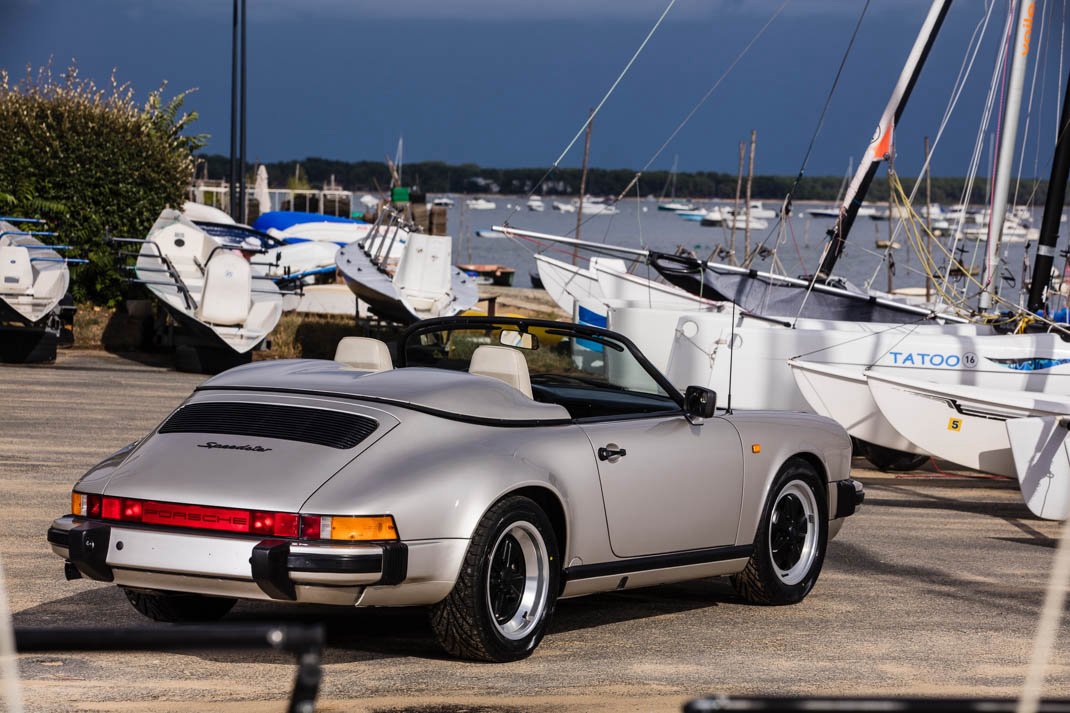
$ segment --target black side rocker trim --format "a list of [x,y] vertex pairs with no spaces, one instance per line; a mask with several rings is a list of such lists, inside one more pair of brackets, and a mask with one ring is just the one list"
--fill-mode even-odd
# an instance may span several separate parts
[[565,568],[562,573],[564,582],[607,576],[621,575],[650,570],[709,563],[750,557],[753,551],[753,545],[717,547],[662,555],[646,556]]

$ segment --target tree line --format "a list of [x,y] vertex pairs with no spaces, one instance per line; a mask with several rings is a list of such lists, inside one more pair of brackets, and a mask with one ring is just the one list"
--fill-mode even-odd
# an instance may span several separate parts
[[[434,160],[403,165],[402,182],[428,193],[483,194],[526,194],[537,188],[538,194],[569,196],[576,195],[580,181],[580,168],[559,168],[546,176],[546,168],[492,168],[469,163],[452,165]],[[347,191],[382,193],[390,186],[390,172],[386,163],[373,161],[346,161],[311,157],[298,161],[265,162],[272,187],[288,186],[292,187],[321,186],[333,179]],[[675,196],[696,199],[735,199],[737,175],[712,171],[678,172],[675,178]],[[615,196],[628,187],[636,173],[630,169],[590,168],[587,179],[587,193],[598,196]],[[843,176],[804,176],[795,188],[795,200],[836,201],[843,184]],[[755,175],[752,184],[752,198],[779,201],[790,191],[796,177],[784,175]],[[641,176],[637,187],[630,187],[628,196],[671,195],[673,191],[669,171],[650,171]],[[931,195],[934,202],[953,204],[961,201],[966,181],[963,177],[931,177]],[[198,175],[220,180],[229,174],[229,159],[222,154],[200,155]],[[1045,195],[1046,181],[1022,178],[1018,193],[1018,202],[1025,202],[1035,193],[1033,203],[1040,203]],[[869,201],[887,201],[889,194],[887,178],[877,177],[866,196]],[[974,182],[970,203],[985,203],[988,179],[979,177]],[[911,190],[915,179],[902,178],[905,188]],[[255,166],[248,166],[250,187]],[[919,203],[924,200],[924,186],[918,195]]]

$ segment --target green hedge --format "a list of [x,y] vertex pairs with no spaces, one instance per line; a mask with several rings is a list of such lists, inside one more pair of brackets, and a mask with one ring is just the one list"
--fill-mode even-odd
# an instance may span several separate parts
[[145,104],[136,103],[132,86],[118,83],[113,74],[107,88],[98,88],[91,80],[80,78],[74,65],[56,79],[47,65],[16,82],[0,69],[0,197],[0,211],[48,219],[64,243],[74,246],[69,256],[89,259],[91,263],[72,269],[72,290],[76,299],[114,306],[125,290],[113,248],[104,236],[143,237],[163,207],[181,205],[194,170],[192,152],[204,144],[203,136],[185,136],[183,132],[196,118],[196,113],[182,113],[185,92],[166,101],[163,86],[149,94]]

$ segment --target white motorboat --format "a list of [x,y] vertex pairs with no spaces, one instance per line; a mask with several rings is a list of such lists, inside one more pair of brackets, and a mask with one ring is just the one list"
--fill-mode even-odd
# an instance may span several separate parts
[[728,214],[724,216],[723,225],[731,229],[743,230],[748,227],[753,230],[762,230],[768,228],[769,224],[765,219],[752,216],[748,219],[744,214],[738,215]]
[[[762,220],[774,219],[778,216],[779,212],[765,207],[761,201],[751,201],[749,205],[750,207],[749,213],[751,218],[764,219]],[[747,211],[741,208],[740,213],[745,215]]]
[[571,203],[567,203],[558,201],[552,201],[552,207],[554,211],[565,213],[575,213],[577,209],[577,206]]
[[840,210],[838,206],[832,206],[825,208],[812,208],[806,210],[807,215],[817,218],[827,218],[834,219],[838,218],[840,214]]
[[695,204],[688,201],[676,200],[671,200],[671,201],[658,204],[657,209],[661,211],[670,211],[674,212],[685,211],[690,211],[695,209]]
[[682,219],[694,222],[701,222],[706,216],[708,212],[706,209],[700,208],[695,208],[697,209],[686,211],[677,211],[676,215]]
[[245,355],[261,343],[275,327],[282,313],[282,295],[272,279],[250,262],[243,253],[259,252],[258,248],[250,246],[239,249],[224,246],[179,211],[164,209],[144,240],[117,239],[121,242],[137,243],[141,246],[133,269],[138,283],[144,284],[181,326],[186,328],[192,341],[199,345]]
[[725,213],[719,206],[714,206],[706,211],[700,220],[700,224],[705,227],[718,227],[723,225]]
[[527,200],[526,206],[529,211],[540,212],[545,211],[545,204],[541,198],[534,196]]
[[605,202],[585,200],[581,205],[583,216],[614,215],[620,212],[616,206],[610,203]]
[[478,300],[478,290],[475,281],[452,264],[452,237],[411,233],[395,269],[384,262],[385,251],[375,252],[374,246],[383,244],[395,226],[379,225],[376,231],[363,241],[356,241],[340,249],[337,255],[337,265],[351,290],[368,305],[370,310],[382,318],[405,324],[428,318],[454,315],[473,307]]
[[56,310],[67,291],[69,284],[68,260],[60,253],[65,247],[41,242],[40,237],[54,237],[53,233],[45,231],[36,231],[17,226],[5,220],[0,220],[0,322],[12,320],[28,327],[41,327]]
[[453,198],[448,196],[440,196],[432,199],[432,205],[435,206],[451,207],[455,205],[455,202]]
[[468,209],[473,210],[494,210],[496,207],[496,203],[480,197],[481,198],[468,199],[465,204]]

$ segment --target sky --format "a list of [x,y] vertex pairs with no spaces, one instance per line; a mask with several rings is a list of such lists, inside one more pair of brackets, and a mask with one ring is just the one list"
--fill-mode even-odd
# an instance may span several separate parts
[[[405,161],[436,160],[500,167],[545,167],[555,161],[638,47],[670,0],[409,0],[400,3],[351,0],[248,0],[248,159],[270,161],[318,156],[343,160],[383,160],[404,136]],[[651,167],[665,170],[678,158],[680,170],[736,171],[739,141],[758,131],[757,173],[796,174],[810,143],[830,87],[865,2],[860,0],[722,0],[678,0],[594,122],[591,165],[607,168],[641,168],[780,7],[784,8]],[[76,61],[81,75],[104,83],[112,72],[143,94],[166,81],[170,92],[194,89],[186,104],[201,115],[193,129],[211,135],[207,151],[225,154],[229,148],[231,3],[224,0],[1,0],[0,5],[0,67],[17,76],[50,60],[57,71]],[[964,176],[970,163],[1009,0],[959,0],[951,10],[897,132],[897,164],[907,176],[921,165],[923,136],[936,134],[970,41],[990,2],[995,5],[973,69],[933,158],[934,175]],[[864,151],[929,5],[929,0],[871,0],[806,169],[811,175],[840,175]],[[1047,174],[1063,83],[1059,76],[1064,3],[1050,0],[1055,18],[1034,22],[1039,72],[1027,74],[1026,99],[1033,90],[1033,109],[1023,108],[1024,175]],[[561,165],[577,166],[583,156],[580,140]]]

